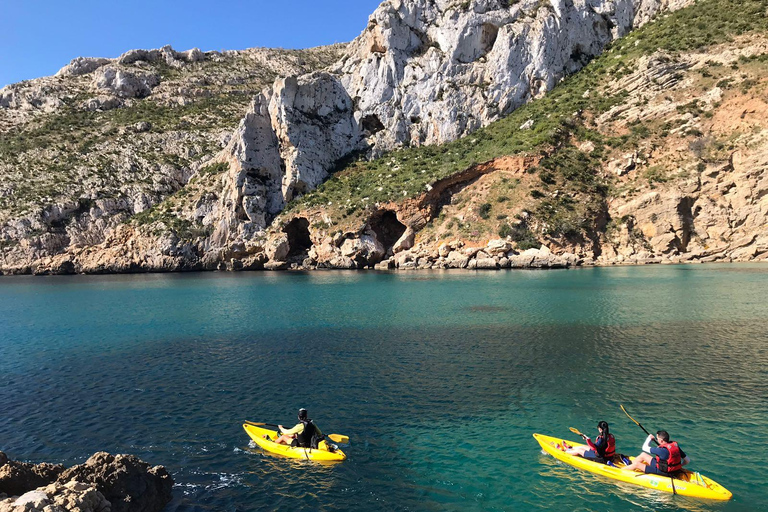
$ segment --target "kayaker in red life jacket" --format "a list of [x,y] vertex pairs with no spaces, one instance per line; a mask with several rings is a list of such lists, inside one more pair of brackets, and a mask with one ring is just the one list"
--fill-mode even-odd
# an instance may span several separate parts
[[643,452],[637,456],[632,464],[623,468],[624,470],[639,471],[649,474],[655,474],[664,476],[668,476],[681,470],[683,466],[689,464],[690,460],[687,456],[680,448],[676,442],[670,442],[669,435],[666,431],[659,430],[655,438],[658,443],[659,447],[652,447],[651,443],[654,439],[654,435],[649,435],[643,446]]
[[281,425],[279,425],[281,436],[275,440],[275,443],[308,448],[317,448],[317,443],[323,438],[323,434],[308,416],[307,409],[301,408],[298,413],[298,417],[299,423],[292,428],[287,430]]
[[588,436],[582,434],[582,437],[588,446],[573,447],[565,451],[569,454],[579,456],[592,460],[603,462],[612,460],[615,454],[615,437],[609,431],[609,427],[608,423],[604,421],[600,421],[597,426],[599,436],[596,437],[593,443]]

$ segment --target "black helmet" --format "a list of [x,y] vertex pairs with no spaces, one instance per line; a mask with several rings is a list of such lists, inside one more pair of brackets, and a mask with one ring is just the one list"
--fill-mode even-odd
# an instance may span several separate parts
[[298,419],[301,420],[306,420],[308,416],[307,410],[303,408],[300,408],[298,412]]

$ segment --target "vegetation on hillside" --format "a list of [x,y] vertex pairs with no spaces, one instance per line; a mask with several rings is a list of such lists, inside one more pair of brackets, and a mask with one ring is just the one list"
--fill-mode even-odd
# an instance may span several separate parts
[[[527,222],[506,220],[503,211],[495,215],[496,206],[477,217],[478,225],[491,220],[499,231],[531,244],[532,239],[528,226],[536,225],[540,234],[556,237],[588,236],[603,223],[605,197],[617,191],[599,169],[605,155],[617,149],[631,148],[651,136],[665,136],[673,127],[633,123],[625,133],[600,133],[593,119],[626,100],[626,91],[609,89],[608,84],[633,72],[640,57],[651,55],[661,50],[672,54],[703,49],[751,32],[764,32],[768,27],[768,0],[702,0],[692,6],[666,15],[614,43],[599,57],[593,60],[580,72],[566,79],[543,98],[530,102],[507,117],[456,141],[443,145],[400,149],[373,161],[358,160],[346,164],[316,190],[289,204],[289,212],[321,208],[337,223],[351,224],[364,219],[375,204],[415,197],[423,193],[436,181],[464,170],[473,165],[507,155],[526,153],[544,154],[545,158],[533,172],[538,174],[540,183],[532,189]],[[662,170],[647,173],[648,182],[660,182],[667,178]],[[590,143],[583,152],[575,146],[575,142]],[[520,129],[529,121],[533,122],[531,129]],[[685,133],[694,138],[701,134]]]
[[156,200],[158,195],[174,192],[166,187],[157,188],[154,183],[169,173],[168,168],[159,173],[161,166],[179,170],[190,168],[220,151],[220,134],[233,131],[255,94],[274,80],[282,66],[309,71],[328,65],[337,59],[342,45],[305,50],[271,50],[228,52],[218,57],[174,68],[162,62],[142,63],[142,71],[155,73],[160,76],[160,84],[149,97],[126,99],[121,107],[104,110],[89,110],[83,105],[97,95],[91,87],[92,75],[56,78],[57,90],[64,104],[51,113],[35,113],[26,122],[14,124],[12,116],[6,120],[13,128],[0,134],[0,193],[0,210],[0,221],[23,215],[34,209],[84,196],[119,197],[126,186],[141,190]]

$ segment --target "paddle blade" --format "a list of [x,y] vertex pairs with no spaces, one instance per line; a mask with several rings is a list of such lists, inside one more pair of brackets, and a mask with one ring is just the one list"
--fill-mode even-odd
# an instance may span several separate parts
[[279,433],[280,429],[279,431],[279,425],[275,424],[267,423],[262,423],[252,422],[244,419],[244,423],[249,425],[261,427],[265,426],[270,427],[277,429]]
[[334,434],[328,434],[326,437],[330,438],[333,441],[338,443],[342,443],[344,444],[349,443],[349,437],[344,435]]
[[573,427],[569,427],[569,430],[574,433],[580,436],[581,436],[585,435],[583,434],[577,429]]

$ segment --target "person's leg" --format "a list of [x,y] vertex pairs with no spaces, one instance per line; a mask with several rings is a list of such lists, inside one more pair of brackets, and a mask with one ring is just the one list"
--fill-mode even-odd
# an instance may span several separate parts
[[584,457],[585,453],[585,452],[589,450],[589,446],[578,446],[565,451],[567,454]]
[[274,443],[287,445],[289,444],[293,441],[294,437],[293,435],[288,435],[284,434],[274,441],[276,442]]
[[634,462],[630,465],[623,468],[624,470],[633,471],[640,470],[642,471],[647,464],[651,461],[653,457],[644,452],[635,457]]

